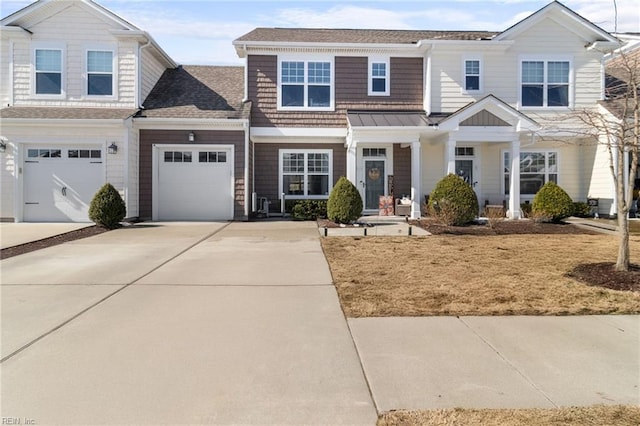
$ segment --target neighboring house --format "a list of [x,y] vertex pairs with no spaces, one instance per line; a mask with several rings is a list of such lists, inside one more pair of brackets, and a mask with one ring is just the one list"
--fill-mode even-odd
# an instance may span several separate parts
[[544,182],[555,181],[575,200],[587,201],[596,146],[582,138],[580,125],[572,116],[572,110],[596,107],[604,92],[602,69],[603,52],[619,47],[618,39],[555,1],[515,25],[499,33],[477,32],[258,28],[233,41],[239,56],[247,60],[247,98],[253,102],[250,137],[254,147],[256,193],[269,199],[290,198],[326,198],[334,182],[343,174],[357,186],[364,198],[365,212],[377,212],[380,195],[409,196],[412,200],[411,217],[419,217],[423,199],[446,173],[457,173],[473,185],[481,204],[508,204],[509,217],[520,218],[520,203],[531,199]]
[[[0,218],[18,221],[88,221],[88,207],[95,192],[106,182],[113,184],[125,199],[129,218],[178,219],[229,219],[247,217],[248,209],[245,182],[248,174],[246,140],[250,103],[243,103],[243,68],[194,67],[181,68],[160,48],[150,35],[90,0],[40,0],[1,20],[1,85],[0,86],[2,137],[5,150],[0,156],[2,161]],[[183,191],[186,184],[193,190]]]
[[[453,31],[420,31],[257,28],[233,42],[246,67],[178,66],[146,33],[89,0],[41,0],[2,20],[0,88],[3,151],[0,218],[22,221],[87,221],[88,203],[103,183],[111,182],[125,198],[128,217],[159,220],[214,220],[245,219],[265,205],[254,201],[267,198],[273,211],[279,211],[284,199],[326,199],[339,176],[346,175],[362,193],[366,213],[377,213],[380,195],[411,198],[411,217],[420,217],[423,200],[446,173],[458,173],[474,187],[481,205],[507,203],[510,218],[520,218],[520,203],[529,200],[546,181],[558,182],[574,200],[586,201],[592,191],[610,184],[611,177],[602,172],[597,146],[589,142],[572,111],[596,107],[604,97],[603,55],[619,46],[619,40],[556,1],[503,32]],[[605,191],[599,196],[601,213],[610,213],[613,193]]]

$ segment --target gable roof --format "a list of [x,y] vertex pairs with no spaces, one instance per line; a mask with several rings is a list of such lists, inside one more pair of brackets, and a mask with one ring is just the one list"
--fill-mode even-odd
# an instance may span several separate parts
[[244,68],[227,66],[182,66],[175,69],[166,70],[143,104],[143,108],[137,117],[164,118],[247,118],[250,111],[250,103],[243,102],[244,92]]
[[553,1],[547,5],[497,35],[494,40],[498,41],[512,38],[531,27],[542,20],[551,17],[564,21],[566,27],[578,28],[585,33],[589,33],[593,41],[602,41],[614,43],[618,43],[617,39],[606,31],[580,15],[558,1]]
[[36,25],[51,16],[61,12],[73,6],[80,6],[102,20],[110,23],[115,27],[108,32],[113,36],[117,38],[124,37],[129,37],[141,43],[150,43],[154,56],[161,61],[168,67],[176,67],[177,65],[173,60],[158,44],[149,34],[100,5],[92,0],[39,0],[31,4],[0,20],[3,32],[9,29],[18,28],[28,31]]
[[236,39],[233,45],[241,45],[247,42],[267,42],[308,43],[341,43],[364,44],[416,44],[421,40],[485,40],[495,36],[497,32],[479,31],[435,31],[401,30],[361,29],[320,29],[298,28],[257,28]]
[[126,29],[139,31],[140,29],[107,9],[91,0],[38,0],[4,18],[0,21],[2,25],[11,26],[28,26],[32,17],[38,13],[42,13],[46,14],[48,10],[64,9],[74,4],[82,4],[87,6],[98,14],[116,23]]

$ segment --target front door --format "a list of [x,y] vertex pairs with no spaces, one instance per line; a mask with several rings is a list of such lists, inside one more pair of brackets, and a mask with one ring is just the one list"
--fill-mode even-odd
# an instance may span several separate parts
[[379,210],[379,198],[381,195],[385,195],[385,160],[379,159],[371,160],[365,159],[364,164],[365,178],[364,183],[365,201],[364,199],[365,210]]
[[474,180],[473,175],[473,159],[457,159],[455,162],[456,172],[458,176],[465,180],[469,184],[474,188],[476,183]]

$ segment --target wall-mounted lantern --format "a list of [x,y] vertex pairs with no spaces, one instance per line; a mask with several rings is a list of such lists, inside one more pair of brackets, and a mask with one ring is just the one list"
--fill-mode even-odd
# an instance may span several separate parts
[[108,147],[108,153],[111,154],[116,154],[118,149],[118,146],[114,143],[116,142],[112,142]]
[[188,134],[188,141],[190,142],[194,142],[195,140],[195,134],[193,131]]

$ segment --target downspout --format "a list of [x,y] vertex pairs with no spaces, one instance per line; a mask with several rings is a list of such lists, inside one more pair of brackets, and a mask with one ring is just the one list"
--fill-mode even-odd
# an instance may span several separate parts
[[245,135],[244,158],[244,179],[245,185],[244,198],[245,196],[244,205],[244,212],[245,220],[249,220],[250,207],[251,197],[251,189],[253,189],[253,186],[250,188],[249,181],[249,159],[250,131],[249,121],[248,119],[244,121],[243,126]]
[[130,172],[129,168],[130,140],[130,134],[132,127],[132,117],[128,117],[124,122],[124,126],[125,126],[123,138],[124,146],[124,156],[123,179],[123,183],[124,199],[127,213],[127,217],[129,217],[130,209],[129,189],[130,185],[129,176]]
[[9,58],[10,56],[9,65],[9,105],[6,106],[13,106],[15,102],[14,87],[15,82],[14,75],[14,41],[10,39],[9,48]]
[[428,118],[431,113],[431,101],[432,79],[432,53],[430,48],[426,56],[425,84],[423,107]]
[[147,43],[141,46],[139,46],[138,53],[136,60],[136,67],[138,75],[137,82],[137,86],[135,103],[136,107],[142,109],[143,100],[141,99],[142,95],[142,69],[141,64],[143,63],[142,58],[142,54],[144,49],[145,49],[151,45],[151,40],[147,37]]
[[244,59],[244,97],[243,102],[245,102],[249,100],[248,93],[248,75],[249,77],[248,68],[248,60],[247,47],[245,43],[243,46],[244,54],[245,58]]

